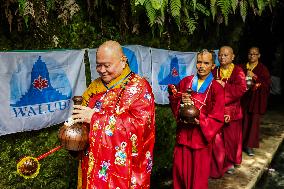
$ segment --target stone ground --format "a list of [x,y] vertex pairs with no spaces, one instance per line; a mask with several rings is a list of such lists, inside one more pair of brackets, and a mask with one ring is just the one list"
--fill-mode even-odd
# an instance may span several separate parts
[[[273,104],[269,109],[262,119],[261,126],[261,137],[260,148],[255,150],[255,156],[251,157],[243,153],[243,161],[241,167],[236,169],[236,171],[233,175],[225,174],[224,178],[219,179],[215,179],[209,180],[209,189],[250,189],[255,188],[256,184],[260,179],[264,172],[269,171],[270,164],[273,158],[282,142],[284,138],[284,109],[282,105],[283,103],[278,104]],[[265,186],[258,186],[257,188],[261,188],[265,189],[269,187]],[[274,188],[272,186],[268,188]]]

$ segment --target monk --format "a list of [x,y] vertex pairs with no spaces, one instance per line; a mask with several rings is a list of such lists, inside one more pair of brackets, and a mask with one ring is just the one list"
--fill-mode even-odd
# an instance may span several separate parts
[[[172,111],[176,119],[177,123],[176,144],[174,150],[173,173],[173,185],[175,189],[208,189],[208,179],[210,171],[211,150],[212,142],[216,134],[224,124],[224,90],[220,84],[215,81],[211,71],[215,66],[212,52],[205,50],[203,50],[197,54],[197,74],[195,75],[188,76],[181,80],[177,87],[178,92],[170,94],[169,98]],[[191,122],[182,121],[180,118],[179,111],[182,104],[192,104],[200,110],[200,115]],[[186,92],[190,87],[193,91],[190,95]]]
[[[235,166],[239,166],[242,161],[242,110],[240,101],[242,96],[246,91],[246,86],[245,75],[241,67],[237,66],[233,62],[235,56],[233,50],[230,46],[222,46],[219,51],[218,58],[220,63],[220,67],[213,70],[213,74],[218,82],[222,85],[225,91],[225,112],[224,116],[225,122],[222,132],[224,141],[225,153],[224,161],[220,158],[214,158],[217,165],[217,170],[212,167],[211,176],[215,178],[221,177],[226,170],[228,174],[229,173],[233,173]],[[222,147],[222,143],[213,147],[213,156],[221,156],[222,150],[220,154],[220,149],[217,149]]]
[[247,76],[247,80],[252,79],[253,84],[252,88],[251,86],[245,94],[242,99],[242,106],[244,111],[243,126],[243,143],[244,151],[250,156],[254,156],[253,148],[259,148],[259,132],[260,122],[261,116],[265,113],[267,105],[267,101],[270,91],[270,87],[271,81],[270,74],[267,68],[259,60],[261,55],[258,47],[251,47],[248,52],[248,63],[242,65],[242,67]]
[[143,188],[150,188],[150,178],[153,162],[153,150],[155,138],[155,114],[154,97],[149,83],[143,78],[133,73],[128,66],[126,57],[123,53],[121,45],[117,42],[113,41],[107,41],[98,48],[96,56],[96,69],[100,76],[99,78],[93,81],[83,95],[83,105],[74,105],[73,118],[76,122],[84,122],[89,124],[89,146],[86,152],[82,155],[78,178],[78,188],[87,189],[112,189]]

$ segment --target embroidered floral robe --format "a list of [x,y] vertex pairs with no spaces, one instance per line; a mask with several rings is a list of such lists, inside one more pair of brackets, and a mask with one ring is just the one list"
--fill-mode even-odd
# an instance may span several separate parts
[[119,78],[117,78],[108,85],[109,90],[104,86],[100,79],[94,81],[83,95],[84,100],[83,104],[88,104],[89,107],[95,108],[96,112],[94,113],[90,124],[89,143],[88,154],[83,156],[82,161],[82,171],[79,177],[82,176],[82,184],[79,180],[78,188],[97,189],[137,189],[150,187],[150,177],[153,161],[153,151],[155,136],[154,118],[155,116],[154,97],[149,83],[143,78],[131,72],[128,66],[123,72]]

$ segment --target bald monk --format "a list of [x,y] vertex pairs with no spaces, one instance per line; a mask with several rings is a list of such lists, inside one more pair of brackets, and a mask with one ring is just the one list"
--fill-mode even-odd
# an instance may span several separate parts
[[246,74],[247,78],[252,78],[254,85],[250,88],[248,90],[245,94],[242,99],[242,106],[244,110],[243,127],[243,141],[244,151],[250,156],[254,156],[253,148],[259,148],[259,134],[260,120],[261,116],[265,113],[267,105],[267,100],[270,90],[271,78],[268,70],[259,60],[261,55],[258,47],[251,47],[248,52],[248,62],[242,65],[243,69]]
[[154,119],[155,115],[154,98],[151,87],[145,79],[133,73],[126,62],[127,60],[119,43],[114,41],[107,41],[98,48],[96,56],[96,69],[100,76],[99,78],[93,81],[83,95],[83,105],[74,105],[73,118],[76,122],[84,122],[89,125],[89,146],[87,150],[81,157],[78,175],[78,188],[87,189],[116,189],[139,188],[150,188],[150,178],[153,162],[153,150],[155,138],[155,123]]
[[225,152],[225,156],[223,160],[220,158],[222,153],[222,143],[217,144],[213,148],[213,159],[215,159],[215,167],[213,166],[211,170],[211,177],[217,178],[222,176],[225,171],[229,173],[233,173],[235,166],[240,166],[242,159],[242,116],[243,116],[240,102],[241,98],[246,91],[245,75],[241,67],[237,66],[233,62],[235,56],[233,50],[230,46],[223,46],[219,49],[218,58],[220,63],[220,67],[214,70],[213,69],[213,74],[218,82],[222,85],[225,91],[225,111],[224,115],[225,123],[222,131],[224,142]]

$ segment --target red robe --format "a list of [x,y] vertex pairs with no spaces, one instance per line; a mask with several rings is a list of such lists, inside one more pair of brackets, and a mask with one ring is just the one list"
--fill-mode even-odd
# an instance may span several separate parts
[[[257,76],[253,78],[256,83],[261,85],[256,85],[252,88],[248,90],[242,98],[242,107],[244,111],[243,126],[243,147],[258,148],[259,146],[259,134],[260,120],[261,116],[265,113],[267,105],[267,99],[269,95],[270,91],[271,78],[268,70],[263,64],[259,62],[255,68],[251,71]],[[242,67],[245,73],[247,73],[246,63]]]
[[[211,162],[218,165],[215,166],[220,169],[215,170],[213,165],[211,172],[211,176],[215,178],[222,176],[224,172],[230,167],[235,164],[241,164],[242,158],[242,125],[241,121],[243,116],[242,111],[240,100],[243,95],[246,91],[246,86],[245,75],[242,69],[238,66],[234,64],[234,68],[229,78],[221,80],[225,82],[224,90],[225,88],[225,115],[230,115],[230,122],[225,124],[223,128],[223,135],[225,151],[222,148],[222,143],[221,139],[217,138],[218,140],[213,147],[213,160],[217,160]],[[220,76],[220,69],[213,70],[213,74],[216,78],[217,75]],[[220,156],[223,156],[225,159],[220,158]],[[223,166],[223,170],[219,168]],[[215,159],[214,156],[218,156]],[[225,155],[221,155],[225,153]]]
[[[177,122],[176,145],[174,151],[173,173],[174,187],[176,189],[204,189],[208,188],[208,179],[210,170],[211,150],[212,142],[217,132],[219,131],[223,124],[224,118],[224,91],[221,85],[214,80],[213,80],[204,93],[192,92],[191,97],[194,102],[196,107],[200,109],[200,117],[199,115],[200,125],[192,124],[186,124],[180,121],[178,112],[179,112],[181,100],[181,95],[176,96],[170,95],[169,98],[172,110]],[[189,88],[191,88],[192,84],[193,76],[187,76],[178,84],[178,90],[184,93]]]
[[114,81],[119,83],[108,90],[103,85],[99,79],[93,82],[92,85],[83,96],[89,107],[95,108],[96,112],[94,113],[90,124],[89,143],[88,153],[82,157],[82,170],[81,175],[82,181],[78,188],[99,189],[133,189],[150,188],[150,177],[153,161],[153,151],[155,136],[155,116],[154,97],[149,83],[143,78],[133,73],[127,78],[123,79],[130,71],[128,67],[119,78]]

